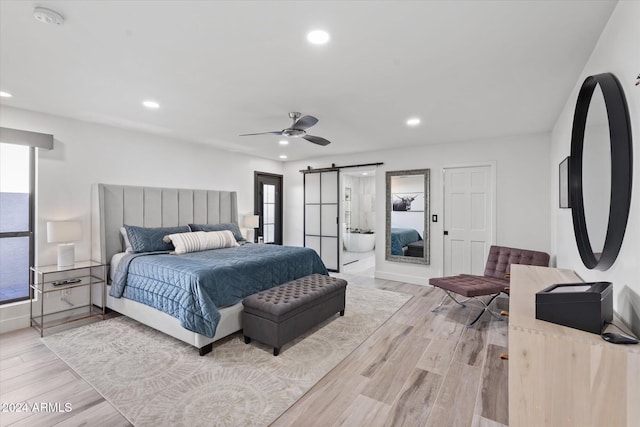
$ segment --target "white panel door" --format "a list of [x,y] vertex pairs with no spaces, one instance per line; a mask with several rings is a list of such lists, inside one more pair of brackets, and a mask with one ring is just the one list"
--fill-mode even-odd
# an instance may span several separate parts
[[444,169],[444,272],[445,276],[461,274],[483,274],[489,249],[493,241],[494,231],[493,209],[494,203],[494,185],[492,181],[492,166],[477,166],[473,167],[450,168]]
[[339,271],[339,223],[338,219],[339,211],[339,174],[337,170],[333,171],[305,173],[304,178],[305,216],[304,233],[304,246],[312,248],[318,252],[327,269],[333,271]]

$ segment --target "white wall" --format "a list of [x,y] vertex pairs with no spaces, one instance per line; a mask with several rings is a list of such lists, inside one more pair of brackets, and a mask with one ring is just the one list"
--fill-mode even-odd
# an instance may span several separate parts
[[[215,148],[174,139],[11,108],[1,107],[0,112],[0,126],[53,134],[55,138],[53,151],[38,150],[37,185],[36,265],[56,264],[56,245],[46,243],[46,221],[76,219],[82,222],[83,240],[76,243],[76,260],[82,260],[90,258],[90,210],[91,184],[98,183],[223,190],[237,191],[239,216],[253,212],[253,190],[254,170],[282,174],[283,168],[282,163],[245,155],[223,151]],[[0,330],[5,331],[28,325],[28,304],[18,303],[0,307]]]
[[[585,281],[611,281],[614,285],[614,308],[632,328],[636,334],[640,334],[640,186],[637,177],[640,172],[640,118],[640,86],[634,86],[640,69],[640,2],[623,1],[618,3],[593,52],[583,71],[579,77],[553,130],[551,140],[552,204],[552,251],[557,254],[557,266],[575,270]],[[633,184],[630,216],[624,241],[617,261],[608,271],[602,272],[589,270],[584,267],[579,256],[573,233],[573,228],[570,209],[557,209],[557,193],[558,163],[570,153],[570,143],[573,114],[579,89],[586,76],[610,71],[617,76],[623,87],[628,104],[634,140],[633,164],[635,175]]]
[[[442,167],[495,162],[497,166],[497,244],[546,251],[550,250],[550,223],[549,219],[550,179],[548,170],[549,158],[549,134],[538,134],[502,138],[491,140],[441,144],[340,156],[296,162],[290,162],[285,165],[285,245],[303,245],[303,178],[299,170],[310,167],[329,167],[333,162],[338,166],[354,164],[385,162],[376,170],[376,277],[399,280],[426,285],[429,277],[441,276],[443,272],[443,237],[442,218],[443,212]],[[385,203],[385,171],[431,168],[431,214],[437,214],[440,221],[431,224],[431,265],[426,266],[385,261],[384,245]]]

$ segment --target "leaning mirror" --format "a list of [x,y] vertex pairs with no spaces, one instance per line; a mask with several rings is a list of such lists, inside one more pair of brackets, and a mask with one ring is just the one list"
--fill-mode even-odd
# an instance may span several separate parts
[[629,114],[622,86],[612,73],[603,73],[587,77],[579,92],[573,121],[569,175],[573,224],[576,241],[581,258],[585,266],[590,269],[606,270],[614,263],[621,247],[625,232],[630,208],[632,181],[632,144]]
[[420,169],[419,170],[387,171],[386,176],[386,259],[392,261],[420,264],[430,264],[429,213],[430,179],[430,169]]

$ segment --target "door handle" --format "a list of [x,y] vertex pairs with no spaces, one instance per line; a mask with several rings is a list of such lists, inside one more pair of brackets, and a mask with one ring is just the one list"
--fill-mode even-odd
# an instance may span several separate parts
[[449,234],[448,231],[445,230],[444,233],[445,236]]

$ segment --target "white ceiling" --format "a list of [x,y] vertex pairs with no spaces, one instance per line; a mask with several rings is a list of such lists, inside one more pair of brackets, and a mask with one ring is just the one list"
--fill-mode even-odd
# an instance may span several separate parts
[[[547,131],[551,130],[616,3],[609,1],[164,1],[1,1],[0,6],[0,89],[15,96],[1,101],[4,105],[149,132],[277,160],[282,153],[292,160],[328,155]],[[324,148],[295,138],[287,147],[278,146],[278,136],[239,137],[243,133],[280,130],[290,125],[289,110],[316,116],[321,121],[308,132],[333,142]],[[53,8],[67,19],[62,27],[46,25],[32,18],[35,4]],[[330,32],[332,41],[322,47],[308,44],[305,33],[318,27]],[[156,99],[162,107],[155,112],[140,106],[144,99]],[[403,123],[411,116],[421,116],[422,124],[410,129]]]

